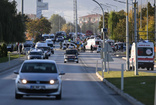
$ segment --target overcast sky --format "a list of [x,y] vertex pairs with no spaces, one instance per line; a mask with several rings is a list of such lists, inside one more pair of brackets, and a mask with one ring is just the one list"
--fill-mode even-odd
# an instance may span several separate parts
[[[42,12],[43,16],[47,17],[49,19],[52,15],[53,14],[58,14],[65,18],[68,22],[73,22],[73,0],[43,0],[43,2],[47,2],[48,4],[49,10],[43,10]],[[97,13],[102,14],[101,10],[97,4],[91,0],[77,0],[77,5],[78,17],[84,16],[90,14]],[[122,10],[126,10],[126,4],[121,3],[117,2],[114,0],[95,0],[99,2],[110,7],[103,6],[105,9],[105,11],[109,11],[113,10],[118,11],[124,9]],[[27,14],[36,14],[36,0],[24,0],[24,13]],[[21,0],[14,0],[16,1],[18,5],[17,6],[18,11],[21,11]],[[144,4],[148,3],[147,2],[147,0],[146,0],[142,0],[143,5]],[[119,1],[125,1],[126,3],[126,0],[116,0]],[[148,1],[151,1],[152,4],[154,0],[149,0]],[[141,0],[137,0],[139,3],[139,5]],[[132,0],[129,0],[130,3],[132,3]],[[13,0],[9,0],[11,1]]]

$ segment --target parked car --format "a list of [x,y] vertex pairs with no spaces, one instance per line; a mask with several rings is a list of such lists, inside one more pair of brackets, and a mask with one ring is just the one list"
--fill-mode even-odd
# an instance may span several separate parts
[[28,60],[31,59],[43,59],[44,57],[43,51],[40,49],[34,49],[28,52]]
[[15,98],[18,99],[22,98],[24,95],[41,96],[56,96],[56,99],[61,99],[62,93],[62,81],[60,75],[64,75],[65,73],[62,72],[62,73],[59,72],[58,67],[55,61],[51,60],[25,60],[21,66],[22,67],[18,70],[20,71],[14,71],[15,74],[18,74],[15,83]]
[[7,47],[7,51],[13,52],[14,45],[12,44],[8,44]]
[[64,63],[69,62],[74,62],[79,63],[78,54],[79,54],[77,50],[75,49],[68,49],[65,51],[64,58]]

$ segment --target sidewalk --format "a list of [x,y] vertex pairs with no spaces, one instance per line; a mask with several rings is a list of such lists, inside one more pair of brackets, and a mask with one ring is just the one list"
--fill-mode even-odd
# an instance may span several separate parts
[[15,59],[9,61],[11,62],[7,61],[9,62],[0,63],[0,72],[2,72],[6,70],[14,67],[18,65],[22,64],[25,59],[25,55],[24,57],[22,57]]

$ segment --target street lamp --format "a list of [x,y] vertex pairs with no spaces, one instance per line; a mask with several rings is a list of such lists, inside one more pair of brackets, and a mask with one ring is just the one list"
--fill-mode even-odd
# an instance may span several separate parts
[[[102,73],[102,77],[104,77],[104,71],[106,71],[106,58],[105,60],[106,56],[106,53],[103,51],[104,65],[104,69]],[[99,5],[103,13],[103,29],[105,29],[104,18],[104,11],[100,3],[99,4],[96,0],[92,0]],[[105,33],[103,31],[103,50],[105,47]],[[103,66],[102,65],[102,67],[103,67]]]

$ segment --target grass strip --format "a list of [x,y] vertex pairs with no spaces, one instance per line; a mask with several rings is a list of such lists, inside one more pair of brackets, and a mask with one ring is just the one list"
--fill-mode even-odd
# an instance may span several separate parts
[[[124,74],[124,92],[127,93],[133,97],[146,105],[154,105],[154,99],[155,85],[156,73],[139,72],[139,75],[135,76],[134,73],[134,71],[125,71]],[[106,71],[104,74],[104,78],[113,84],[120,89],[121,87],[121,71],[112,71],[108,73]],[[103,72],[99,71],[99,74],[102,75],[102,73]]]
[[7,57],[1,57],[0,59],[0,63],[6,62],[9,61],[9,53],[10,55],[10,60],[17,59],[17,58],[25,56],[25,55],[22,54],[18,55],[20,54],[11,53],[9,52]]

